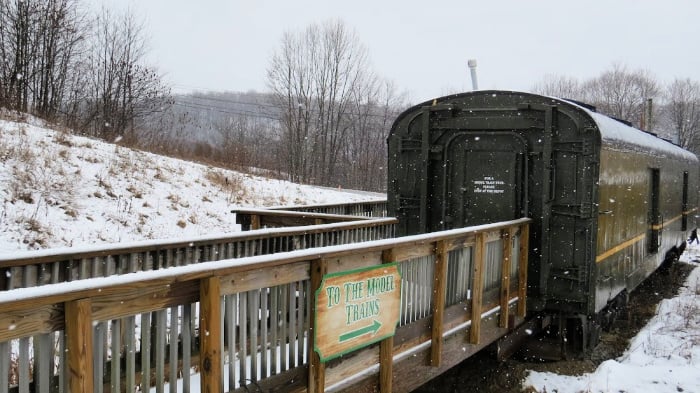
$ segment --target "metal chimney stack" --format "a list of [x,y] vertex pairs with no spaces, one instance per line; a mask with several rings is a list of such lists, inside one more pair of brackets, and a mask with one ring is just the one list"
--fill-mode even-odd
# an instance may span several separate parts
[[470,70],[471,77],[472,83],[472,88],[474,91],[478,90],[478,86],[476,70],[477,63],[476,59],[469,59],[468,62],[468,66]]

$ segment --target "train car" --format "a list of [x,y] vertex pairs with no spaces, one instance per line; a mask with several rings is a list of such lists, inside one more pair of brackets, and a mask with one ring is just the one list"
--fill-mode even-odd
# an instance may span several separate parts
[[591,348],[597,341],[600,326],[611,305],[625,300],[625,296],[667,260],[676,256],[696,223],[698,180],[698,159],[694,154],[658,137],[596,112],[595,108],[573,101],[520,92],[502,91],[478,91],[439,98],[410,108],[397,117],[388,138],[389,167],[388,212],[399,219],[398,236],[430,232],[526,217],[531,218],[528,282],[528,309],[531,314],[542,313],[558,316],[560,328],[578,332],[581,349]]

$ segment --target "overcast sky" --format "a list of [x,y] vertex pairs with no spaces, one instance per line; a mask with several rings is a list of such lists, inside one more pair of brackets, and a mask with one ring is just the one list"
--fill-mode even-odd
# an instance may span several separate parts
[[266,71],[273,53],[279,48],[284,31],[299,32],[309,25],[339,18],[356,31],[361,43],[368,48],[375,72],[395,82],[400,90],[408,92],[412,103],[459,91],[471,90],[467,59],[477,59],[479,89],[504,89],[529,90],[547,74],[560,74],[585,79],[596,76],[616,62],[633,69],[647,69],[663,83],[679,77],[700,81],[700,0],[480,0],[476,1],[290,0],[88,0],[96,4],[105,2],[112,8],[130,7],[145,23],[153,61],[177,93],[191,90],[266,91]]

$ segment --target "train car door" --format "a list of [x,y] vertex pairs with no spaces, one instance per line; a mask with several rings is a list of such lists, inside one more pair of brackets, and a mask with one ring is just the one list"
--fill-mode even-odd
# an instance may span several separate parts
[[649,228],[647,238],[647,249],[649,254],[653,254],[657,252],[661,243],[661,238],[663,223],[660,210],[660,170],[657,168],[650,168],[650,194],[649,215]]
[[445,202],[442,214],[442,220],[445,229],[455,228],[516,219],[527,215],[526,201],[527,145],[523,138],[512,132],[470,132],[457,134],[448,144],[446,157],[452,158],[446,164]]

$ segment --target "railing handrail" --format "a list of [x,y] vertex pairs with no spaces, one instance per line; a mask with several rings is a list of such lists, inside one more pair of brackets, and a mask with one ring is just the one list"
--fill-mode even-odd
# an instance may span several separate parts
[[236,213],[236,223],[241,225],[243,231],[253,230],[268,227],[282,227],[312,225],[318,225],[328,223],[372,220],[374,217],[360,215],[344,214],[336,214],[302,211],[280,210],[257,209],[251,208],[231,210],[231,213]]
[[267,209],[255,208],[237,208],[230,211],[234,213],[252,214],[250,215],[262,214],[272,216],[285,216],[300,217],[307,218],[305,217],[319,218],[342,221],[369,220],[373,219],[372,217],[358,216],[351,216],[338,214],[320,213],[290,210]]
[[[430,365],[453,364],[455,358],[443,354],[442,345],[463,345],[462,333],[454,333],[448,340],[444,335],[471,319],[466,335],[471,346],[460,358],[483,347],[508,331],[512,321],[525,316],[528,233],[529,218],[412,236],[205,262],[195,264],[11,290],[0,292],[0,353],[9,354],[10,340],[18,340],[24,364],[28,364],[29,339],[39,340],[43,353],[34,368],[45,372],[54,350],[52,334],[60,330],[66,347],[59,346],[61,374],[70,391],[93,392],[93,381],[104,385],[108,379],[114,391],[119,389],[119,376],[128,374],[127,386],[134,386],[135,349],[134,331],[137,315],[143,319],[141,359],[149,359],[153,347],[157,361],[154,366],[147,360],[142,365],[142,375],[151,375],[151,367],[155,367],[156,383],[162,386],[166,380],[164,362],[168,362],[171,376],[177,375],[178,353],[175,346],[182,344],[183,368],[189,369],[192,359],[199,363],[202,391],[223,391],[223,352],[228,352],[229,372],[235,367],[233,352],[241,361],[236,382],[229,378],[229,391],[239,384],[243,389],[248,381],[246,359],[250,359],[250,370],[256,370],[256,352],[262,351],[271,356],[288,346],[290,351],[279,366],[284,375],[273,372],[258,382],[274,387],[305,384],[308,392],[324,392],[325,381],[334,384],[365,369],[367,361],[376,362],[376,347],[357,350],[356,361],[323,364],[311,345],[317,308],[312,300],[326,275],[350,272],[384,263],[396,263],[404,270],[406,302],[401,305],[405,318],[397,326],[397,344],[392,335],[379,343],[379,365],[381,392],[391,391],[392,359],[427,340],[431,342],[429,353]],[[111,340],[110,378],[103,377],[107,358],[105,346],[110,336]],[[169,314],[171,327],[182,317],[181,340],[177,328],[166,331]],[[501,313],[497,318],[490,317],[482,323],[483,312],[488,310]],[[448,278],[461,273],[465,274],[462,284]],[[416,359],[401,361],[397,367],[410,367]],[[7,362],[0,363],[0,375],[7,375]],[[37,377],[42,387],[48,385],[46,374]],[[461,265],[448,276],[448,266],[454,263]],[[124,344],[120,344],[122,327],[127,331]],[[28,387],[27,367],[23,367],[24,381]],[[396,381],[398,385],[413,386],[410,382]],[[459,298],[449,297],[448,293],[461,294]],[[196,334],[193,314],[199,323]],[[448,290],[448,282],[459,286]],[[122,368],[119,360],[126,360],[126,368]],[[199,340],[195,348],[191,345],[197,336]],[[307,345],[295,347],[305,339]]]
[[334,207],[341,207],[359,205],[377,205],[386,204],[387,199],[377,199],[379,200],[365,201],[348,202],[338,203],[325,203],[305,205],[283,206],[273,206],[265,208],[271,210],[284,210],[293,211],[303,209],[325,208]]
[[[243,272],[314,260],[336,258],[362,251],[368,253],[410,245],[418,245],[443,241],[484,232],[488,232],[529,223],[531,219],[522,217],[521,219],[432,233],[343,245],[333,246],[233,259],[204,262],[192,265],[171,267],[166,269],[129,273],[120,276],[90,278],[74,282],[66,282],[47,285],[41,287],[19,288],[0,292],[0,304],[3,304],[3,312],[10,312],[19,310],[38,309],[84,298],[120,297],[120,290],[132,294],[135,288],[174,287],[183,287],[185,283]],[[25,329],[17,329],[17,324],[23,321],[4,322],[0,319],[0,341],[23,337],[16,333]],[[123,317],[123,312],[104,310],[104,319]],[[150,305],[139,308],[129,308],[129,313],[151,312],[154,308]],[[177,301],[173,303],[161,303],[157,306],[181,304],[183,294],[176,295]],[[15,326],[11,329],[2,328],[5,323]],[[199,299],[189,299],[186,301],[196,301]],[[47,333],[43,331],[34,333]]]
[[205,246],[227,242],[254,240],[278,236],[291,236],[297,234],[309,234],[320,233],[338,229],[346,229],[366,227],[382,224],[390,224],[398,222],[395,218],[364,219],[358,216],[357,219],[349,222],[343,222],[310,226],[304,226],[269,228],[240,232],[229,233],[218,235],[208,235],[175,240],[169,239],[148,240],[124,243],[58,248],[38,250],[11,252],[0,256],[0,268],[7,267],[16,267],[31,264],[49,263],[67,260],[76,260],[99,256],[116,256],[139,252],[153,252],[179,248],[187,246]]

